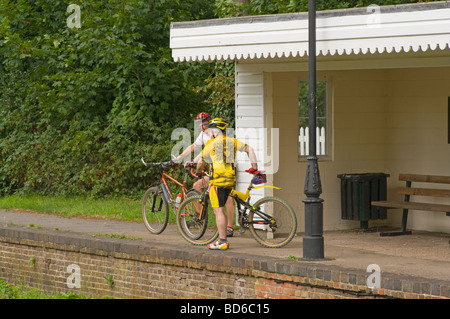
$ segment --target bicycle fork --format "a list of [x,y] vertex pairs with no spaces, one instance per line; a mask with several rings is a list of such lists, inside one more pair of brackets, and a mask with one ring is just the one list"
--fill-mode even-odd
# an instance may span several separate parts
[[151,212],[160,212],[162,208],[163,200],[163,198],[160,199],[159,206],[156,211],[155,208],[156,204],[157,206],[157,200],[158,192],[155,192],[153,195],[152,201]]
[[[166,198],[167,198],[164,191],[165,191],[164,186],[165,185],[161,184],[157,186],[156,191],[157,192],[154,192],[152,197],[151,200],[151,212],[160,212],[162,209],[163,203]],[[161,197],[158,204],[158,195],[161,195]]]

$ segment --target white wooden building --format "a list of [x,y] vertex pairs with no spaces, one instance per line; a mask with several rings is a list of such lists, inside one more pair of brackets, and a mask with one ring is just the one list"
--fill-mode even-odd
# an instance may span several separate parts
[[[388,181],[388,199],[398,199],[395,189],[400,184],[397,179],[399,173],[450,175],[450,1],[406,5],[323,11],[317,13],[317,78],[325,83],[326,92],[322,98],[326,103],[326,154],[319,156],[319,165],[322,182],[324,205],[324,230],[358,228],[358,222],[341,219],[339,174],[350,173],[383,172],[391,175]],[[296,209],[301,233],[304,229],[304,185],[306,162],[299,150],[299,82],[308,80],[308,13],[278,15],[256,16],[176,23],[171,26],[170,44],[174,61],[234,61],[236,68],[236,137],[244,140],[256,147],[260,168],[269,170],[270,183],[283,188],[274,194],[287,200]],[[408,223],[409,229],[450,232],[450,220],[444,213],[420,212],[411,211]],[[376,223],[400,226],[401,214],[389,210],[388,219]],[[250,165],[239,165],[238,188],[246,188],[249,178],[243,171]]]

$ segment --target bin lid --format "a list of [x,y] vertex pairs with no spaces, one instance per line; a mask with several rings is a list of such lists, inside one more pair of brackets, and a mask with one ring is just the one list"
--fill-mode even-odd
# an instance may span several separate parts
[[350,174],[340,174],[336,176],[342,180],[360,181],[369,180],[375,179],[390,177],[390,174],[382,173],[354,173]]

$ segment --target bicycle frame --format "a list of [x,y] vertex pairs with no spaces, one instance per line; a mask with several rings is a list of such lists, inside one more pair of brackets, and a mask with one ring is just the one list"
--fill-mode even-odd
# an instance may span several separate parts
[[161,177],[161,181],[164,195],[166,196],[168,201],[174,208],[174,212],[176,213],[178,209],[178,208],[175,204],[174,206],[175,200],[172,193],[172,192],[169,187],[167,179],[172,182],[181,187],[182,191],[181,192],[181,202],[186,198],[187,190],[186,178],[188,173],[186,171],[185,176],[183,182],[181,183],[171,176],[164,172],[162,172]]
[[[242,214],[240,205],[243,205],[247,209],[254,211],[257,215],[263,218],[267,218],[272,217],[263,212],[257,211],[255,207],[249,203],[250,197],[250,191],[253,189],[257,189],[264,188],[268,187],[276,189],[281,189],[281,188],[269,185],[259,186],[255,187],[251,182],[245,193],[238,191],[234,189],[230,192],[229,196],[233,197],[238,207],[239,218],[242,218],[243,212]],[[199,216],[199,220],[202,220],[206,214],[204,214],[205,210],[205,206],[208,205],[207,200],[209,189],[202,195],[201,205],[202,207]],[[262,222],[254,222],[260,224],[269,224]]]
[[253,189],[258,189],[268,187],[276,189],[281,189],[281,188],[273,186],[267,185],[254,187],[253,184],[250,183],[245,193],[240,192],[234,189],[230,192],[230,196],[234,197],[238,197],[240,199],[244,202],[249,200],[250,198],[250,191]]
[[[253,211],[257,215],[264,221],[253,221],[250,223],[255,224],[266,225],[274,223],[273,217],[259,210],[250,203],[250,191],[253,189],[257,189],[264,188],[268,187],[276,189],[281,189],[281,188],[269,185],[259,186],[255,187],[251,182],[245,193],[240,192],[233,189],[230,194],[234,199],[236,203],[239,215],[237,217],[238,224],[242,227],[241,232],[245,232],[244,227],[248,227],[249,222],[247,218],[244,218],[249,216],[247,210]],[[245,210],[241,210],[241,205],[244,206]]]
[[[172,182],[181,187],[181,201],[183,201],[187,196],[188,191],[186,186],[187,186],[186,182],[188,173],[188,170],[185,170],[184,178],[182,184],[174,178],[169,175],[165,172],[165,168],[174,162],[171,161],[159,163],[146,163],[142,157],[141,159],[142,163],[146,166],[158,166],[160,169],[161,177],[160,181],[158,185],[162,185],[161,187],[163,192],[163,196],[166,198],[167,202],[171,204],[174,209],[174,213],[176,214],[179,208],[174,204],[175,202],[173,195],[168,185],[167,179]],[[153,209],[154,207],[152,207],[152,211]],[[153,205],[154,206],[154,202]]]

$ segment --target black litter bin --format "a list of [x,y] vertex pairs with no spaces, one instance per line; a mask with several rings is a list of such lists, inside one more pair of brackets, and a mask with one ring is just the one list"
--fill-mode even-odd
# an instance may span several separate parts
[[387,178],[391,175],[383,173],[366,173],[362,174],[341,174],[337,176],[341,181],[341,218],[347,220],[360,220],[361,229],[366,230],[368,229],[368,220],[387,219],[387,209],[380,207],[372,207],[371,202],[374,201],[381,201],[387,199]]

